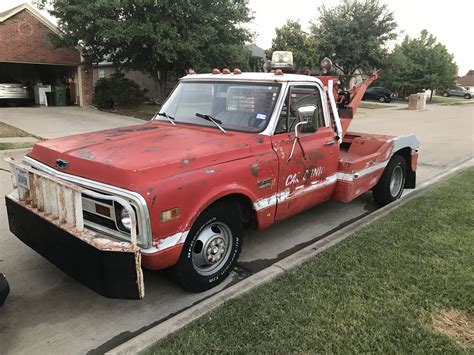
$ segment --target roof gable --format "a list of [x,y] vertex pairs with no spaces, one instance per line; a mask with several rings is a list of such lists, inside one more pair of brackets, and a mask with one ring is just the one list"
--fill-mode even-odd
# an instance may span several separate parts
[[461,77],[457,80],[457,84],[464,86],[474,86],[474,75],[467,75],[463,77]]
[[26,3],[24,3],[11,9],[0,13],[0,23],[1,23],[14,16],[22,11],[27,11],[52,31],[58,33],[57,27],[48,20],[30,5]]

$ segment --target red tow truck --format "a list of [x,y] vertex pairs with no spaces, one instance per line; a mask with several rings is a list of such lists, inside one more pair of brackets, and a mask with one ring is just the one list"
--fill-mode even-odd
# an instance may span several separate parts
[[271,73],[246,73],[214,70],[212,74],[201,74],[184,76],[154,119],[144,124],[65,137],[37,143],[32,150],[21,162],[10,159],[14,189],[6,198],[10,230],[21,240],[81,283],[106,297],[139,299],[145,296],[142,267],[153,270],[169,269],[177,283],[188,290],[203,291],[221,283],[228,275],[239,257],[246,228],[262,229],[327,200],[350,202],[371,189],[378,205],[385,205],[399,198],[405,188],[415,188],[419,141],[414,135],[398,137],[347,131],[366,88],[378,76],[376,72],[359,86],[345,93],[338,90],[337,77],[288,74],[279,69]]

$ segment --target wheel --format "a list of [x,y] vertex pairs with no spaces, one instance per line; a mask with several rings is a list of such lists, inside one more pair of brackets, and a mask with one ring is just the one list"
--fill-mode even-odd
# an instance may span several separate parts
[[466,99],[471,99],[471,95],[469,94],[465,94],[464,97]]
[[375,201],[378,205],[383,206],[388,204],[401,197],[404,189],[406,173],[406,163],[404,158],[399,155],[394,155],[386,167],[379,181],[373,189],[373,196]]
[[448,92],[443,92],[442,96],[445,97],[449,97],[450,96]]
[[172,276],[180,286],[190,291],[199,292],[207,290],[217,285],[227,277],[238,259],[241,250],[242,242],[243,228],[240,217],[240,209],[237,204],[227,203],[217,203],[206,210],[199,216],[189,233],[177,265],[171,270]]
[[378,101],[382,103],[384,103],[386,101],[385,97],[381,96],[382,97],[379,97]]

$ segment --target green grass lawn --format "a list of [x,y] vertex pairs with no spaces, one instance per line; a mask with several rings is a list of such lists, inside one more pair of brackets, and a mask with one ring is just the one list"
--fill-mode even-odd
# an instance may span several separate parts
[[152,104],[144,104],[134,108],[120,108],[105,110],[103,111],[119,114],[138,118],[142,119],[147,120],[151,119],[154,115],[154,114],[158,112],[161,106]]
[[380,353],[457,353],[474,352],[474,169],[470,169],[452,178],[380,219],[329,250],[267,284],[221,307],[155,345],[151,353],[215,353],[219,352],[256,353],[320,352],[339,353],[375,352]]
[[444,106],[446,105],[449,106],[453,106],[470,104],[474,104],[474,99],[467,99],[460,97],[450,97],[436,96],[434,95],[431,102],[428,99],[427,103],[436,104],[440,104]]
[[36,143],[30,142],[8,142],[4,143],[0,142],[0,150],[18,149],[25,148],[31,148]]
[[373,103],[365,101],[363,101],[359,104],[359,108],[372,109],[378,109],[395,107],[396,106],[388,104],[380,103]]
[[[428,96],[427,103],[428,104],[436,104],[444,106],[454,106],[465,105],[474,104],[474,99],[466,99],[459,97],[446,97],[435,95],[434,94],[431,101],[430,101]],[[406,103],[408,106],[408,99],[402,99],[398,98],[393,100],[395,102],[402,103]]]
[[7,124],[3,122],[0,122],[0,138],[19,137],[28,137],[32,136],[31,134],[13,126]]

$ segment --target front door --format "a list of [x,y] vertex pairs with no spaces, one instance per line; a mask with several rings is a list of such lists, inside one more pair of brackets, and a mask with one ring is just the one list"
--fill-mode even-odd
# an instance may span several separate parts
[[[277,126],[272,141],[273,149],[277,153],[279,161],[279,170],[276,220],[280,220],[297,213],[330,198],[335,188],[339,146],[333,130],[325,116],[327,110],[323,107],[322,92],[321,88],[316,84],[290,85],[286,99],[282,108]],[[295,140],[295,126],[300,122],[309,122],[298,126],[299,143],[294,144]]]

